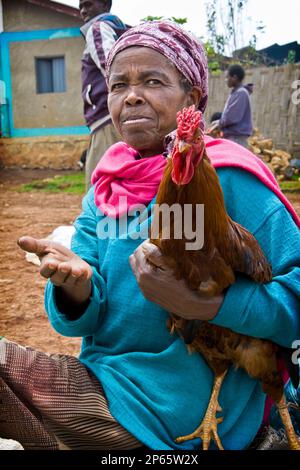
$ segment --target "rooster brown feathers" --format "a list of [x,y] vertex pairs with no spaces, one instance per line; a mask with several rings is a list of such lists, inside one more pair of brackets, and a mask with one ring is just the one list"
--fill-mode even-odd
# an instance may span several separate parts
[[[156,202],[158,206],[165,204],[171,206],[176,203],[184,209],[185,204],[191,204],[194,216],[197,204],[204,204],[204,245],[200,250],[186,250],[186,238],[175,239],[174,217],[171,213],[170,239],[164,239],[161,212],[156,213],[154,219],[156,225],[159,229],[157,238],[151,238],[151,242],[159,247],[177,279],[185,279],[191,289],[198,290],[201,295],[210,297],[218,295],[235,282],[235,272],[243,273],[251,277],[255,282],[262,283],[271,281],[272,277],[271,267],[254,236],[248,231],[229,217],[226,211],[222,191],[217,174],[206,154],[202,131],[199,126],[202,114],[194,106],[178,113],[177,120],[178,125],[174,145],[159,188]],[[277,367],[277,361],[280,347],[269,341],[243,335],[207,322],[186,320],[170,313],[169,327],[172,333],[175,329],[188,345],[190,350],[201,353],[215,374],[214,386],[206,414],[201,425],[190,435],[177,438],[176,442],[181,442],[199,437],[203,439],[203,448],[208,450],[212,437],[220,450],[223,448],[217,432],[217,426],[224,418],[217,416],[217,412],[222,411],[217,398],[228,369],[233,363],[236,368],[242,367],[251,377],[261,380],[264,390],[277,404],[288,438],[291,449],[300,450],[300,446],[295,434],[284,397],[284,384]],[[196,220],[193,216],[191,223],[195,231]]]

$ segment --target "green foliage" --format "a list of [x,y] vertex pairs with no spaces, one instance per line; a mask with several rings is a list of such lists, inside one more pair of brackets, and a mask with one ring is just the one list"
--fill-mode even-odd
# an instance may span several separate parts
[[63,176],[57,175],[52,178],[48,178],[34,181],[30,183],[19,186],[13,189],[20,192],[24,192],[39,191],[44,192],[57,193],[61,192],[73,194],[80,194],[80,195],[85,193],[85,185],[84,172],[80,172]]
[[178,23],[178,24],[182,25],[187,23],[187,18],[181,18],[171,17],[170,19],[174,22]]
[[287,59],[287,63],[295,63],[296,59],[296,54],[295,50],[289,50],[288,53]]
[[203,43],[206,53],[208,61],[208,65],[209,71],[213,73],[217,73],[221,72],[220,63],[218,59],[219,54],[216,53],[213,47],[209,41],[207,41]]
[[167,19],[176,23],[182,25],[187,23],[187,18],[179,18],[173,17],[169,18],[165,18],[161,16],[160,17],[156,16],[153,16],[149,15],[145,18],[141,19],[141,21],[154,21],[163,19]]
[[148,16],[140,20],[143,21],[153,21],[160,20],[164,17],[160,16],[154,16],[148,15]]
[[[210,0],[205,3],[206,8],[207,20],[206,24],[208,32],[208,39],[217,54],[227,54],[231,55],[234,51],[243,46],[243,34],[245,23],[245,16],[248,0]],[[255,32],[249,42],[249,47],[255,49],[256,49],[257,35],[263,33],[265,28],[261,21],[255,26]]]
[[214,49],[215,53],[220,54],[224,54],[225,48],[225,44],[226,40],[225,35],[221,35],[217,33],[218,25],[218,21],[217,10],[218,0],[212,0],[206,4],[207,22],[206,24],[208,32],[210,46]]

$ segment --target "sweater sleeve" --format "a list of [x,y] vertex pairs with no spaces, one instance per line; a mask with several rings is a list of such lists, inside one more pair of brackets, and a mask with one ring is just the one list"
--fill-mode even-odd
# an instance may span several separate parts
[[95,21],[90,27],[87,32],[86,39],[86,51],[90,53],[90,55],[98,68],[102,73],[105,76],[105,66],[107,57],[110,50],[113,46],[117,39],[117,36],[112,27],[111,27],[104,21]]
[[243,276],[238,276],[236,283],[231,286],[226,293],[224,301],[217,315],[211,323],[231,329],[242,334],[268,339],[283,346],[291,347],[294,340],[300,337],[300,241],[299,230],[283,204],[279,203],[253,233],[260,244],[272,266],[273,276],[272,281],[266,284],[258,284]]
[[99,271],[98,245],[96,232],[97,222],[96,208],[93,202],[93,187],[83,200],[83,211],[74,224],[76,231],[72,238],[71,250],[87,262],[91,266],[93,271],[92,282],[92,291],[89,304],[81,316],[75,320],[68,319],[68,314],[59,311],[56,302],[56,288],[49,280],[46,286],[45,297],[45,307],[50,321],[55,330],[65,336],[79,337],[92,335],[98,330],[105,312],[106,304],[106,284]]

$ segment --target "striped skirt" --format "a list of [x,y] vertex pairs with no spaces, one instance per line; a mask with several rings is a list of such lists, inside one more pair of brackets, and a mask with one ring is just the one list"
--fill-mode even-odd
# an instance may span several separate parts
[[26,450],[57,450],[61,449],[80,450],[128,450],[142,447],[142,444],[117,422],[109,412],[107,401],[100,383],[92,373],[75,357],[57,354],[47,354],[28,347],[22,347],[3,338],[0,341],[0,437],[18,440]]

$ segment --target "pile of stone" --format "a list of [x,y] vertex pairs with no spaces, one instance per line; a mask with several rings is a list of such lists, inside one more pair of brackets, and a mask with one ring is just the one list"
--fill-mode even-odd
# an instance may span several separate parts
[[292,178],[295,174],[300,176],[300,165],[298,169],[298,162],[294,160],[288,152],[274,148],[273,140],[264,138],[256,128],[253,136],[249,138],[249,149],[264,161],[276,176],[278,181],[288,180]]

